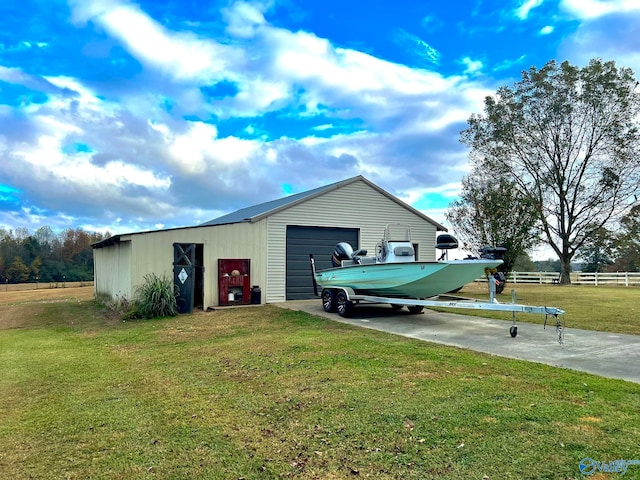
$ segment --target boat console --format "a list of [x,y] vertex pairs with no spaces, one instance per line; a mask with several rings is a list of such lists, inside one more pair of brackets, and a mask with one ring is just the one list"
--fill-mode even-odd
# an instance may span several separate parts
[[379,263],[396,263],[415,262],[415,252],[411,242],[405,241],[383,241],[380,248],[380,252],[377,259]]

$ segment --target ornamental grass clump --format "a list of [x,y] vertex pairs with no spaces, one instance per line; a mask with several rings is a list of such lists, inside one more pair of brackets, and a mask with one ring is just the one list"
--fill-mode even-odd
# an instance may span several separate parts
[[135,289],[134,306],[132,314],[132,318],[143,318],[172,317],[177,315],[178,311],[176,296],[177,298],[177,293],[172,279],[164,275],[160,277],[153,273],[144,276],[144,282]]

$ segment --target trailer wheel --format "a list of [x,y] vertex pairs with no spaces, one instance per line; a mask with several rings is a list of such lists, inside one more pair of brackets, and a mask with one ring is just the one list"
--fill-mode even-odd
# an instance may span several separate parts
[[325,312],[336,312],[336,301],[335,294],[332,290],[328,289],[323,289],[321,295],[323,308]]
[[343,290],[339,290],[336,295],[336,308],[339,315],[346,318],[350,316],[353,306],[353,302],[348,299],[347,295]]
[[423,306],[419,305],[410,305],[412,306],[408,306],[408,309],[411,314],[418,314],[422,312],[424,308]]
[[391,307],[394,311],[398,311],[402,309],[403,307],[403,305],[395,304],[391,304]]
[[513,326],[511,327],[510,328],[510,333],[511,337],[515,338],[517,335],[517,326]]

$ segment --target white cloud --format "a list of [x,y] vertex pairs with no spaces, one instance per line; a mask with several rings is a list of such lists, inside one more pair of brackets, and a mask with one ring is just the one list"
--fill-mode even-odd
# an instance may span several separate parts
[[210,40],[204,40],[189,32],[180,33],[169,31],[151,18],[136,6],[113,1],[104,2],[100,0],[79,0],[75,4],[73,19],[85,21],[90,20],[100,25],[113,36],[123,42],[129,51],[140,60],[156,67],[179,80],[210,80],[224,77],[225,71],[233,64],[242,60],[238,50],[230,46],[222,45]]
[[470,114],[469,110],[465,108],[461,108],[457,109],[447,109],[446,114],[435,116],[424,123],[423,127],[425,131],[438,131],[455,124],[461,124],[469,118]]
[[462,64],[466,67],[464,73],[467,74],[473,74],[479,72],[483,67],[482,61],[478,60],[473,60],[469,57],[463,57],[460,61],[461,65]]
[[430,196],[434,195],[448,199],[452,201],[459,197],[462,187],[461,182],[452,182],[439,185],[436,187],[410,189],[403,192],[402,200],[410,204],[414,204],[423,200],[427,201]]
[[[80,190],[90,196],[94,196],[96,192],[110,188],[120,188],[131,185],[141,186],[151,188],[167,189],[170,185],[170,179],[166,177],[160,177],[150,170],[126,163],[121,160],[110,161],[103,166],[97,166],[91,162],[91,154],[63,154],[62,151],[65,135],[41,136],[34,145],[26,145],[21,149],[14,149],[13,156],[20,158],[29,170],[29,175],[35,179],[54,184],[66,185],[76,191]],[[49,124],[53,123],[44,118],[40,120]],[[65,131],[58,128],[58,132]]]
[[[414,69],[386,61],[352,49],[335,48],[326,40],[304,32],[295,33],[274,29],[266,32],[273,48],[274,68],[278,78],[287,79],[292,83],[302,83],[318,95],[317,87],[321,89],[324,94],[333,96],[333,100],[348,96],[350,102],[369,102],[380,105],[387,103],[387,93],[391,91],[407,95],[426,94],[446,90],[455,80],[446,79],[439,74],[423,70]],[[353,97],[353,95],[365,95],[361,97]]]
[[[182,174],[193,175],[201,175],[207,173],[214,175],[217,168],[222,165],[234,165],[239,168],[253,156],[258,149],[258,145],[256,141],[241,139],[234,137],[217,138],[217,130],[214,125],[198,122],[189,122],[189,130],[183,134],[169,135],[168,142],[169,159],[171,163],[177,166]],[[168,130],[165,126],[164,131]]]
[[498,71],[510,69],[515,65],[522,64],[527,57],[524,53],[523,55],[522,55],[516,59],[512,60],[508,59],[501,62],[497,65],[494,67],[494,71],[498,72]]
[[229,115],[228,108],[230,104],[233,106],[233,115],[238,116],[252,116],[281,108],[284,102],[291,97],[291,84],[285,80],[269,79],[264,79],[257,77],[249,76],[243,79],[241,89],[235,97],[228,103],[221,104],[220,107],[213,109],[223,118]]
[[438,65],[442,56],[440,52],[428,43],[417,36],[410,33],[402,29],[398,29],[396,33],[396,41],[402,45],[408,47],[412,55],[415,55],[421,58],[428,64]]
[[640,2],[636,0],[561,0],[560,6],[578,18],[583,19],[591,19],[614,13],[628,13],[634,11],[640,11]]
[[538,7],[542,4],[544,0],[526,0],[515,10],[515,15],[522,20],[528,19],[529,14],[533,9]]
[[632,67],[637,76],[640,71],[640,37],[637,33],[640,29],[640,14],[632,15],[620,12],[600,17],[584,19],[578,27],[571,35],[564,38],[559,48],[559,55],[578,65],[586,65],[590,59],[597,57],[606,60],[614,60],[618,66]]
[[228,23],[227,30],[232,36],[246,38],[250,38],[255,36],[259,28],[267,22],[264,17],[264,13],[269,4],[251,3],[240,1],[231,5],[229,8],[223,9],[224,16]]
[[554,27],[552,26],[547,25],[540,30],[540,34],[542,35],[546,35],[550,34],[554,31]]

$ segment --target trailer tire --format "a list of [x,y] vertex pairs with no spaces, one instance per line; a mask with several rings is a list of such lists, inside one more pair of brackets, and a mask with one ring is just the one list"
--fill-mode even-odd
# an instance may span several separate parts
[[346,318],[351,315],[351,311],[353,307],[353,302],[349,300],[347,295],[343,290],[339,290],[336,295],[336,308],[339,315]]
[[336,299],[335,292],[329,289],[323,289],[321,295],[323,308],[325,312],[331,313],[336,311]]
[[517,326],[513,326],[511,327],[510,328],[510,333],[511,337],[515,338],[517,335]]
[[423,312],[424,307],[420,305],[410,305],[412,306],[408,306],[408,309],[411,314],[418,314]]

